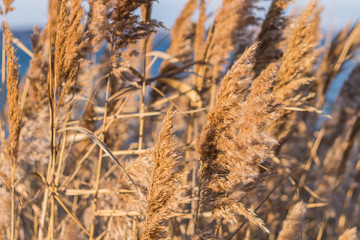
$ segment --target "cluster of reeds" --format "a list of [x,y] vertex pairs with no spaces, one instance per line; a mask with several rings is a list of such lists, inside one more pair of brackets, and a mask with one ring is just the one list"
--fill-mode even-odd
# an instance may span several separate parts
[[[360,209],[360,65],[356,56],[360,46],[360,23],[350,24],[323,44],[319,26],[321,8],[316,0],[312,0],[303,11],[288,15],[293,0],[273,0],[266,13],[254,0],[224,0],[212,16],[205,0],[188,0],[173,28],[164,35],[164,26],[151,15],[154,0],[49,0],[48,24],[42,30],[34,27],[31,51],[12,35],[6,20],[7,13],[12,10],[12,0],[3,0],[2,89],[0,184],[0,239],[239,239],[359,239]],[[26,76],[19,78],[16,48],[32,57]],[[344,79],[345,69],[352,69],[333,103],[330,99],[333,82]],[[164,40],[171,42],[166,52],[156,51]]]

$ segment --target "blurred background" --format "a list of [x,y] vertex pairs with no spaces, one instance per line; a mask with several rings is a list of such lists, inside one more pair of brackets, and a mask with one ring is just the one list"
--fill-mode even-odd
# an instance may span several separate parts
[[[38,25],[40,27],[44,26],[47,20],[47,0],[15,0],[13,5],[16,9],[16,11],[9,13],[7,17],[9,23],[13,30],[23,30],[32,29],[33,25]],[[359,18],[360,0],[320,0],[321,5],[324,7],[322,15],[322,28],[328,31],[330,27],[335,31],[347,24],[350,21],[354,21]],[[159,0],[154,6],[154,17],[163,22],[169,29],[174,23],[177,16],[187,1],[185,0]],[[209,13],[214,12],[218,4],[219,6],[222,0],[209,0]],[[296,0],[292,9],[304,6],[310,1],[307,0]],[[265,9],[269,6],[271,0],[262,0],[261,2]]]

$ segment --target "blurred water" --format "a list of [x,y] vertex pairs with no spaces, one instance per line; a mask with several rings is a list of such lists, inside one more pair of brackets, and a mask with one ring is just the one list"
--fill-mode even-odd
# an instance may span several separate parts
[[[330,114],[331,108],[337,97],[343,83],[347,78],[351,71],[354,63],[348,62],[344,67],[343,71],[338,75],[332,83],[329,89],[327,96],[327,100],[324,105],[324,109],[325,113]],[[31,58],[24,52],[20,49],[16,47],[16,54],[18,58],[19,71],[20,79],[24,77],[29,66]],[[169,32],[165,31],[161,31],[161,33],[156,36],[154,42],[154,51],[165,51],[169,46],[169,42],[170,36]],[[14,36],[18,38],[27,48],[32,49],[31,40],[32,30],[27,30],[23,31],[13,31]],[[160,66],[162,61],[160,58],[154,64],[151,72],[153,76],[157,75]],[[2,32],[0,38],[0,43],[2,43]],[[2,91],[0,91],[0,99],[2,99]],[[320,45],[324,45],[324,41],[321,41]],[[3,89],[0,81],[0,86],[1,90]],[[0,56],[0,67],[2,60]],[[0,112],[1,110],[1,103],[0,105]]]

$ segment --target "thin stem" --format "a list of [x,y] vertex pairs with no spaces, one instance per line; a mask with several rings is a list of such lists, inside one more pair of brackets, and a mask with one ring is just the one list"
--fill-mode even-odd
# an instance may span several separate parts
[[[55,117],[56,97],[56,92],[53,81],[52,75],[52,71],[51,42],[51,38],[50,31],[48,31],[49,47],[49,57],[48,55],[49,63],[49,68],[47,76],[47,82],[48,94],[49,104],[50,126],[51,131],[50,142],[51,154],[48,165],[46,180],[48,184],[52,178],[52,173],[53,165],[55,161],[56,152],[55,151],[56,145],[55,147],[56,130],[55,121]],[[46,216],[48,202],[49,194],[49,189],[50,188],[46,187],[44,192],[44,196],[42,204],[40,220],[40,224],[38,234],[38,239],[41,240],[43,239],[43,233]]]
[[[192,136],[194,129],[194,122],[195,118],[194,117],[194,113],[191,113],[189,117],[189,122],[187,126],[186,143],[187,146],[189,146],[193,140],[193,136]],[[191,188],[192,186],[192,197],[195,197],[196,175],[196,163],[195,159],[192,159],[193,160],[192,173]],[[191,158],[190,149],[187,149],[185,153],[185,160],[189,161],[185,166],[188,169],[184,170],[187,171],[190,169],[190,158]],[[192,201],[191,207],[191,211],[192,215],[196,214],[196,207]],[[192,222],[188,222],[190,226],[194,226],[194,219],[192,219]],[[183,187],[184,186],[188,185],[187,180],[187,178],[183,180],[187,181],[183,183]],[[192,229],[189,226],[188,230]]]
[[146,76],[146,65],[147,59],[146,55],[147,49],[147,44],[148,38],[146,38],[145,40],[144,38],[142,49],[143,49],[142,56],[142,72],[143,76],[142,85],[140,92],[140,98],[139,115],[140,113],[139,122],[139,133],[138,150],[142,150],[143,146],[144,123],[144,118],[145,104],[146,84],[146,80],[145,82]]
[[[51,158],[48,167],[47,182],[52,184],[53,188],[54,186],[54,176],[56,161],[56,153],[57,155],[56,146],[56,130],[57,126],[56,113],[56,76],[54,79],[54,83],[51,83],[53,88],[52,93],[53,93],[52,100],[50,97],[49,102],[51,106],[50,109],[50,115],[51,133],[51,137],[50,141],[51,145]],[[48,235],[49,235],[48,239],[54,239],[54,227],[55,213],[54,198],[52,193],[51,196],[51,207],[50,222],[48,228]],[[52,77],[50,76],[50,82],[52,81]],[[50,74],[51,75],[51,71]]]
[[217,65],[215,65],[213,72],[211,83],[211,89],[210,94],[211,92],[210,103],[210,110],[214,108],[216,99],[217,86],[216,83],[219,73],[219,66]]
[[1,121],[0,131],[1,143],[4,143],[5,141],[5,113],[4,109],[5,103],[5,80],[6,66],[5,57],[6,59],[5,44],[5,33],[3,30],[2,39],[2,68],[1,72],[2,80],[2,87],[1,92],[2,96],[1,107],[2,110]]
[[201,177],[199,180],[199,188],[198,190],[196,204],[197,202],[196,208],[195,215],[193,215],[194,221],[194,233],[193,231],[194,236],[196,236],[199,223],[200,206],[201,202],[200,200],[201,194]]
[[[75,177],[81,168],[82,165],[97,145],[96,143],[93,143],[81,159],[76,166],[74,172],[64,180],[62,184],[59,189],[60,191],[64,191],[68,185]],[[130,95],[129,97],[124,100],[124,101],[119,103],[120,107],[115,107],[115,109],[118,109],[115,114],[116,115],[123,111],[124,108],[128,102],[131,97]],[[106,132],[110,127],[112,123],[113,123],[115,119],[110,119],[105,129]],[[101,132],[98,137],[100,137],[102,136],[102,132]]]
[[[95,189],[96,191],[94,199],[94,214],[97,210],[98,194],[100,182],[101,172],[103,156],[103,152],[101,148],[99,150],[98,165],[96,179]],[[108,102],[110,86],[110,79],[109,77],[107,81],[106,96],[105,109],[102,128],[103,129],[102,134],[100,138],[103,142],[104,141],[106,128],[106,122],[108,107]],[[93,239],[95,226],[95,214],[94,216],[90,230],[90,239]]]
[[[67,139],[67,133],[66,131],[63,135],[61,145],[58,159],[58,163],[56,173],[55,175],[54,186],[57,191],[59,184],[59,182],[63,166],[64,160],[65,162],[65,158],[64,156],[66,147]],[[65,120],[65,124],[68,123],[69,120],[71,116],[71,114],[73,110],[74,104],[67,114],[67,116]]]
[[51,196],[51,209],[50,218],[48,234],[48,238],[49,240],[53,240],[54,238],[54,231],[55,233],[54,229],[55,213],[55,203],[54,198],[52,193]]
[[[140,150],[143,148],[144,122],[144,116],[143,116],[145,109],[145,100],[146,88],[147,66],[147,53],[149,37],[145,37],[142,42],[141,64],[142,64],[141,68],[142,74],[142,86],[140,92],[140,100],[139,111],[140,115],[139,122],[139,133],[138,146],[138,150]],[[153,3],[145,3],[141,6],[142,10],[142,21],[147,23],[150,19],[151,13],[151,4]]]
[[13,163],[11,177],[11,240],[14,240],[15,238],[15,179],[16,167],[16,163]]

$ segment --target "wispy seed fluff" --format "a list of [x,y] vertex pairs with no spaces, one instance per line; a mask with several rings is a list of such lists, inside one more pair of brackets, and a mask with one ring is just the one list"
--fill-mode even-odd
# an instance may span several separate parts
[[351,229],[347,229],[339,238],[339,240],[358,240],[359,238],[356,227],[355,227]]
[[[313,0],[307,6],[296,21],[294,28],[288,36],[285,36],[287,40],[287,45],[281,60],[281,66],[278,73],[278,79],[274,87],[274,94],[276,98],[276,102],[281,103],[283,107],[301,107],[303,108],[307,106],[307,100],[312,96],[302,90],[305,86],[314,80],[308,76],[316,62],[319,52],[318,50],[314,49],[318,43],[319,39],[319,21],[320,9],[317,5],[317,0]],[[286,137],[289,133],[294,123],[289,114],[294,113],[282,108],[279,112],[279,116],[277,118],[267,131],[269,132],[279,140]]]
[[304,219],[306,211],[306,207],[304,203],[302,202],[298,202],[289,212],[283,224],[282,230],[280,232],[278,238],[278,240],[289,240],[287,239],[299,240],[303,238],[304,237],[303,232],[304,234]]
[[265,126],[270,125],[275,113],[274,99],[271,92],[277,69],[276,65],[270,64],[254,81],[253,76],[253,56],[258,44],[255,44],[244,52],[241,57],[228,72],[222,81],[221,87],[218,93],[215,106],[208,116],[209,123],[203,127],[202,133],[197,143],[197,150],[201,160],[200,179],[200,205],[209,208],[213,213],[214,220],[218,221],[223,218],[233,223],[238,222],[241,216],[245,216],[251,222],[257,225],[267,232],[269,231],[264,225],[262,220],[257,217],[253,211],[245,207],[246,201],[255,195],[253,191],[260,186],[266,173],[267,159],[272,155],[271,146],[275,143],[274,139],[264,133]]
[[181,201],[180,195],[182,188],[180,184],[183,176],[183,171],[179,164],[179,156],[175,149],[175,143],[173,135],[173,121],[174,111],[170,108],[164,120],[162,128],[160,132],[158,140],[155,146],[154,159],[154,163],[151,181],[147,198],[148,206],[146,212],[146,222],[145,226],[144,239],[159,239],[167,230],[166,222],[167,222],[171,213]]
[[18,83],[18,78],[19,74],[18,69],[14,46],[13,47],[12,35],[7,24],[5,23],[3,24],[6,40],[6,50],[7,62],[6,60],[7,68],[6,70],[7,74],[7,90],[8,110],[9,136],[8,140],[7,149],[12,165],[16,165],[17,160],[18,156],[19,140],[20,130],[20,105]]

